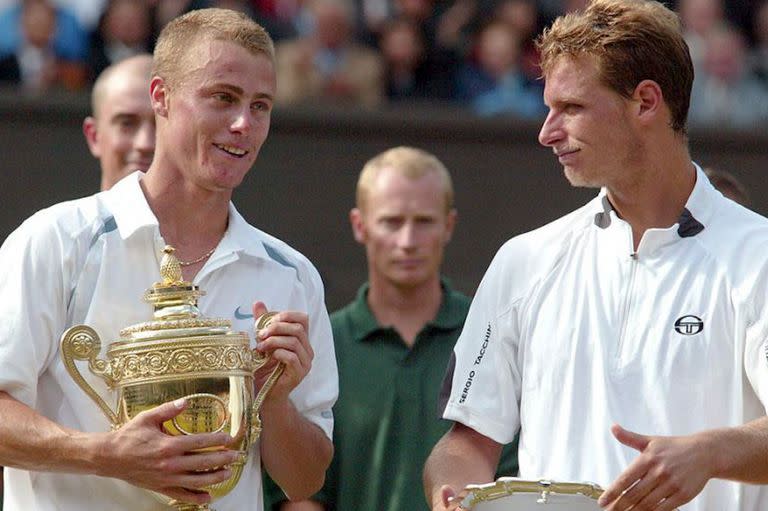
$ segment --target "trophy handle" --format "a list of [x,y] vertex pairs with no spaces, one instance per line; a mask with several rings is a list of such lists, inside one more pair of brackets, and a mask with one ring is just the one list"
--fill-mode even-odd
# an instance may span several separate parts
[[254,400],[252,406],[251,442],[258,439],[262,430],[262,426],[259,414],[260,409],[264,399],[284,370],[284,363],[279,363],[274,369],[266,381],[262,386]]
[[120,425],[116,414],[83,377],[76,365],[74,360],[88,360],[89,369],[92,373],[106,381],[110,387],[113,382],[109,372],[109,367],[106,361],[97,358],[101,348],[101,343],[98,335],[92,328],[85,325],[76,325],[65,331],[60,342],[64,364],[69,374],[78,385],[101,409],[111,423],[114,430]]
[[[284,363],[279,363],[272,372],[260,389],[253,401],[251,412],[252,416],[251,435],[251,441],[257,440],[260,436],[262,430],[262,426],[259,414],[259,411],[264,400],[271,389],[284,370]],[[256,332],[270,324],[273,318],[278,313],[275,311],[265,313],[255,321],[255,326]],[[258,359],[254,368],[255,369],[263,365],[267,361],[267,357]]]

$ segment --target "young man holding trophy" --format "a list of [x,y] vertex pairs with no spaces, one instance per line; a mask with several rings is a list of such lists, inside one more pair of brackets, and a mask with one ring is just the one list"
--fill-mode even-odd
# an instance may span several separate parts
[[[146,174],[132,173],[107,192],[40,211],[10,235],[0,250],[0,294],[6,304],[0,328],[0,465],[6,465],[5,510],[63,511],[89,509],[162,510],[171,503],[179,509],[203,509],[211,499],[208,491],[241,470],[240,483],[216,501],[216,510],[262,510],[261,465],[291,498],[303,499],[319,489],[332,455],[332,406],[337,396],[337,377],[331,333],[320,276],[308,260],[282,242],[248,225],[232,204],[230,196],[252,166],[268,133],[275,84],[273,45],[266,31],[245,16],[228,10],[208,9],[189,13],[169,23],[159,36],[149,94],[157,121],[157,143],[153,162]],[[231,412],[251,405],[252,388],[237,387],[247,401],[230,392],[188,395],[132,415],[145,404],[127,387],[120,390],[117,428],[92,401],[115,402],[115,395],[97,375],[107,372],[114,384],[129,373],[140,379],[172,367],[234,366],[241,359],[211,356],[215,350],[184,348],[169,359],[150,354],[129,362],[116,356],[107,365],[93,359],[78,382],[64,362],[58,339],[73,325],[85,323],[107,342],[132,336],[142,342],[155,333],[142,330],[160,325],[181,336],[208,330],[227,340],[233,336],[221,325],[231,324],[235,331],[254,332],[254,319],[268,310],[278,311],[255,336],[255,352],[272,360],[255,372],[223,379],[263,382],[278,363],[284,370],[260,405],[262,432],[239,446],[253,444],[245,452],[232,448],[234,435],[248,435],[251,415]],[[193,419],[193,413],[222,406],[221,421],[207,432],[174,436],[168,431],[206,425]],[[154,310],[140,299],[151,284],[173,298],[165,309],[155,304],[155,321],[144,323]],[[175,259],[158,273],[164,246],[175,246]],[[180,387],[194,382],[195,372],[175,378]],[[82,351],[85,337],[73,338],[74,354]],[[143,388],[168,389],[149,379]],[[198,284],[206,293],[197,309]]]

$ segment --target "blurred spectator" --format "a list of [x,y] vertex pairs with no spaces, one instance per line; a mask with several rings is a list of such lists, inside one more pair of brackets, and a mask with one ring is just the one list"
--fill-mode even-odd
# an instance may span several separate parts
[[169,21],[190,10],[190,0],[147,0],[147,3],[153,13],[153,23],[155,30],[157,35]]
[[52,44],[57,55],[61,58],[73,61],[83,61],[87,53],[87,33],[80,24],[74,14],[70,11],[46,0],[18,0],[0,12],[0,56],[14,53],[21,44],[24,36],[22,28],[22,13],[27,4],[43,3],[55,11],[56,26]]
[[[89,32],[95,28],[106,6],[107,0],[51,0],[54,7],[66,12],[71,13],[78,24],[86,33]],[[0,12],[4,11],[20,4],[22,0],[0,0]]]
[[541,87],[531,84],[520,71],[520,39],[507,23],[495,21],[483,28],[478,35],[474,52],[474,61],[466,64],[459,76],[459,97],[470,104],[473,110],[480,115],[486,116],[507,113],[523,118],[540,118],[546,113]]
[[151,54],[140,54],[123,60],[107,68],[97,79],[92,90],[92,114],[83,121],[83,132],[90,151],[94,157],[99,159],[101,171],[101,190],[108,189],[125,176],[137,170],[146,172],[152,161],[155,145],[155,118],[150,99],[149,90],[153,62]]
[[496,20],[506,23],[518,36],[520,43],[520,53],[519,64],[520,70],[527,80],[532,81],[537,80],[541,74],[539,63],[539,53],[536,47],[535,42],[539,26],[539,15],[535,0],[503,0],[495,7],[493,16]]
[[383,61],[379,54],[355,42],[352,37],[352,14],[348,5],[339,0],[312,0],[308,5],[313,21],[313,32],[307,36],[276,44],[277,80],[280,85],[277,91],[276,104],[287,104],[323,100],[350,103],[369,107],[377,105],[382,101],[384,93]]
[[768,0],[764,0],[756,6],[753,18],[753,34],[755,42],[755,46],[750,55],[750,62],[753,71],[761,82],[764,88],[768,89]]
[[[268,31],[275,42],[284,39],[296,36],[297,32],[293,25],[296,20],[292,17],[300,11],[301,0],[144,0],[148,7],[153,28],[153,40],[170,20],[190,11],[204,8],[215,7],[244,12],[260,24]],[[275,11],[275,3],[285,3],[295,4],[296,9],[289,12],[285,10]]]
[[396,100],[428,97],[430,92],[428,86],[428,77],[425,72],[424,64],[426,56],[425,43],[422,35],[417,26],[407,20],[393,20],[385,25],[381,32],[379,45],[385,65],[386,81],[386,95],[389,100]]
[[446,65],[427,54],[423,32],[412,21],[397,18],[386,23],[381,33],[379,44],[385,65],[386,95],[389,101],[410,100],[428,100],[432,101],[453,99],[455,63]]
[[254,13],[254,18],[266,28],[275,42],[296,37],[307,31],[304,28],[305,13],[304,0],[249,0]]
[[747,68],[745,40],[742,34],[730,26],[721,26],[708,34],[705,43],[703,61],[694,81],[691,99],[689,119],[692,125],[706,125],[729,126],[739,128],[753,127],[759,123],[768,122],[768,92]]
[[431,22],[434,26],[435,33],[433,44],[438,48],[457,51],[461,51],[467,39],[471,37],[472,26],[471,22],[478,16],[478,8],[476,0],[455,0],[451,3],[442,3],[441,8],[449,7],[443,11],[439,8],[433,10],[432,15],[427,21],[427,28]]
[[688,45],[696,73],[698,73],[704,59],[707,36],[713,31],[726,23],[724,12],[723,0],[679,0],[677,8],[684,31],[684,36]]
[[4,33],[2,40],[7,46],[0,51],[0,80],[17,84],[28,92],[41,92],[57,86],[73,89],[80,89],[86,84],[87,69],[85,63],[85,35],[76,23],[74,17],[58,10],[46,0],[25,0],[22,5],[0,14],[0,33]]
[[425,61],[424,66],[428,74],[430,85],[430,98],[434,100],[455,100],[455,81],[460,64],[467,30],[476,10],[474,0],[443,1],[436,4],[434,0],[393,0],[393,11],[396,18],[409,21],[421,31],[425,49]]
[[76,17],[80,25],[86,32],[90,32],[96,28],[101,17],[106,7],[108,0],[54,0],[54,4],[73,13]]
[[549,19],[553,19],[556,17],[569,12],[579,11],[583,10],[589,0],[537,0],[539,7]]
[[751,203],[750,197],[744,185],[732,174],[728,172],[711,168],[705,168],[704,170],[712,185],[726,197],[746,207],[750,207]]
[[150,10],[145,0],[110,0],[99,24],[98,30],[94,32],[91,38],[91,47],[89,59],[89,65],[93,77],[97,76],[107,67],[135,55],[150,52],[152,48],[152,35],[153,29]]

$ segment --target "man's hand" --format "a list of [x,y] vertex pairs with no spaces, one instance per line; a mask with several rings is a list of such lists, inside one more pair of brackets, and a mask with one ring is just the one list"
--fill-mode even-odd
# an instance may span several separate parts
[[[265,399],[265,401],[286,401],[290,393],[304,378],[310,370],[314,353],[309,341],[308,315],[304,313],[291,311],[284,311],[276,314],[272,319],[269,325],[256,332],[257,350],[272,357],[270,361],[254,373],[257,387],[261,386],[272,372],[277,363],[284,363],[283,373]],[[266,307],[262,302],[254,302],[253,311],[254,318],[258,318],[268,311]]]
[[[230,477],[231,471],[228,466],[241,456],[235,451],[224,448],[232,439],[227,433],[207,433],[184,436],[172,436],[164,430],[163,423],[179,415],[187,407],[183,398],[140,413],[115,432],[106,434],[106,441],[100,453],[100,466],[99,475],[121,479],[139,487],[155,491],[184,502],[203,504],[210,502],[210,495],[200,488],[224,481]],[[196,452],[202,449],[215,449],[210,451]]]
[[[254,373],[254,386],[259,389],[278,363],[284,364],[284,370],[264,400],[260,410],[263,426],[260,442],[260,447],[262,463],[267,472],[291,500],[298,501],[308,499],[322,487],[325,475],[333,454],[333,445],[321,428],[300,412],[289,398],[290,392],[308,375],[315,354],[309,340],[308,315],[302,312],[282,311],[272,316],[268,325],[256,332],[257,350],[271,357],[270,361]],[[258,318],[268,311],[262,302],[255,302],[253,308],[254,317]]]
[[646,436],[631,432],[615,424],[611,429],[612,433],[621,443],[637,450],[641,453],[601,496],[598,503],[610,511],[622,511],[631,509],[633,511],[671,511],[688,502],[698,495],[712,476],[713,461],[711,457],[711,449],[696,435],[676,437]]
[[455,489],[448,485],[444,485],[439,489],[440,495],[437,504],[433,506],[433,511],[462,511],[463,509],[460,505],[464,495],[456,493]]

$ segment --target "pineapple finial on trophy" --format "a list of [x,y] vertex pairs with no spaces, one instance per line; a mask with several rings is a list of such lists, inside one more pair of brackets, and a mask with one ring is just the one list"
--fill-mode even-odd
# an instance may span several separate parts
[[145,294],[144,299],[155,307],[155,319],[168,318],[172,316],[196,318],[200,315],[197,305],[197,299],[205,293],[192,283],[184,280],[180,262],[175,255],[175,248],[167,244],[163,250],[159,271],[161,277],[160,281],[155,283]]
[[183,281],[183,277],[180,263],[174,254],[175,248],[169,245],[166,245],[163,250],[163,255],[160,266],[160,274],[163,280],[162,284],[166,286],[178,285]]

